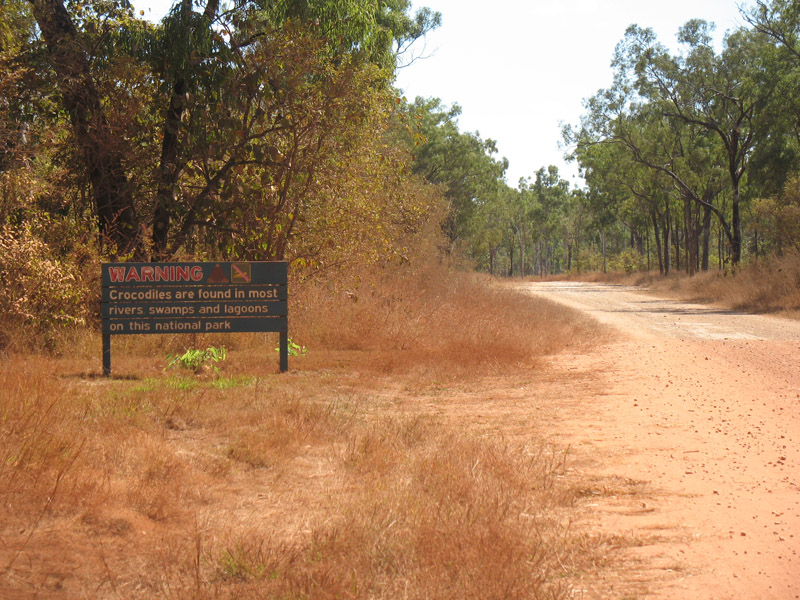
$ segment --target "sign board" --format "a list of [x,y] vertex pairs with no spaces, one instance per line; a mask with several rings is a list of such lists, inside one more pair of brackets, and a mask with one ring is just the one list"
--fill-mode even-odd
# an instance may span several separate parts
[[280,371],[288,371],[288,264],[284,262],[212,262],[204,263],[102,263],[102,293],[101,306],[103,349],[103,371],[107,376],[111,371],[110,336],[124,334],[280,332]]

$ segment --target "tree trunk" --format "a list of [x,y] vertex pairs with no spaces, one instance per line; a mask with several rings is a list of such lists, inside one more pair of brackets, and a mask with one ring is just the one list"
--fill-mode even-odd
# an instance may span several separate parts
[[671,264],[672,260],[671,255],[671,248],[672,242],[671,238],[672,234],[669,201],[666,201],[666,211],[664,219],[664,225],[663,229],[664,233],[664,238],[663,242],[664,246],[664,275],[669,275],[671,268]]
[[513,236],[508,236],[510,237],[509,244],[509,268],[508,277],[513,277],[514,270],[513,269],[514,252],[513,241]]
[[567,247],[568,251],[567,262],[567,271],[571,273],[572,267],[571,268],[572,263],[572,244],[568,244]]
[[103,109],[99,93],[90,72],[89,61],[76,28],[61,0],[29,0],[36,20],[46,44],[64,109],[68,113],[77,144],[92,187],[94,209],[98,219],[99,230],[103,241],[113,255],[134,255],[141,258],[141,246],[132,193],[123,164],[124,154],[118,143],[119,136],[112,131]]
[[603,269],[603,273],[607,273],[606,247],[606,241],[605,228],[603,228],[601,233],[602,247]]
[[153,213],[152,248],[154,260],[168,260],[167,252],[171,210],[175,203],[175,196],[174,192],[181,169],[178,160],[179,140],[178,135],[181,125],[181,120],[185,105],[185,80],[181,78],[174,85],[169,107],[166,113],[158,178],[158,188]]
[[[152,240],[153,258],[157,260],[165,260],[169,258],[168,242],[172,211],[176,203],[175,192],[183,166],[180,160],[180,140],[179,135],[182,124],[182,118],[186,109],[186,95],[189,90],[189,77],[185,71],[177,70],[171,75],[174,79],[169,105],[166,110],[164,127],[162,137],[162,147],[159,167],[157,195],[153,210],[153,223]],[[192,0],[181,0],[179,16],[182,25],[180,29],[187,38],[194,33],[193,28],[209,28],[219,8],[219,0],[208,0],[201,20],[198,25],[192,15]]]
[[675,254],[675,267],[676,271],[680,271],[682,267],[681,266],[681,228],[678,227],[677,216],[673,226],[673,240],[675,247],[674,256]]
[[697,230],[694,223],[693,203],[690,197],[684,197],[684,228],[685,250],[685,266],[687,274],[691,276],[696,272],[697,258]]
[[704,208],[702,230],[702,262],[700,267],[703,272],[707,272],[709,269],[710,241],[711,222],[712,218],[712,212],[709,207]]
[[754,229],[753,240],[753,244],[754,256],[756,263],[758,259],[758,229]]
[[731,259],[734,266],[738,265],[741,260],[742,248],[742,229],[739,198],[739,186],[737,181],[733,187],[732,214],[732,228],[733,238],[731,244]]

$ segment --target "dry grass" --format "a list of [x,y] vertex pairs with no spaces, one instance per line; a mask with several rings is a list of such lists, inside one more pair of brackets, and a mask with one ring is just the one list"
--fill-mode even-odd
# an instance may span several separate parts
[[722,307],[754,313],[779,313],[784,316],[796,318],[800,317],[800,253],[791,252],[781,256],[775,256],[750,262],[734,271],[712,269],[705,273],[699,273],[691,277],[682,272],[672,273],[666,278],[656,273],[586,273],[560,276],[553,279],[595,282],[607,282],[647,287],[653,292],[682,300],[715,304]]
[[439,370],[454,374],[478,371],[484,373],[531,364],[574,343],[597,334],[588,334],[592,324],[558,305],[545,301],[531,302],[526,295],[513,293],[481,274],[449,272],[435,265],[419,270],[398,270],[365,273],[353,280],[353,286],[317,285],[298,290],[293,330],[300,340],[309,339],[327,349],[337,351],[368,351],[374,366],[390,372],[411,369]]
[[[7,598],[566,598],[570,574],[597,562],[597,554],[609,541],[588,541],[565,526],[581,488],[564,477],[565,454],[530,437],[510,439],[477,430],[467,416],[437,417],[413,391],[459,373],[461,386],[497,371],[527,373],[543,356],[597,331],[567,312],[468,276],[431,272],[362,274],[357,301],[333,285],[297,285],[292,335],[309,347],[309,356],[292,359],[290,374],[278,375],[273,341],[262,336],[114,338],[114,379],[99,378],[99,342],[93,334],[78,335],[60,357],[10,354],[0,364],[0,597]],[[198,346],[224,341],[230,354],[219,376],[163,371],[166,353],[188,343]]]
[[688,300],[714,303],[729,308],[751,312],[783,312],[796,315],[800,310],[800,254],[794,253],[779,257],[773,257],[749,263],[734,273],[711,271],[691,277],[671,277],[664,281],[654,281],[649,285],[654,291],[672,294]]

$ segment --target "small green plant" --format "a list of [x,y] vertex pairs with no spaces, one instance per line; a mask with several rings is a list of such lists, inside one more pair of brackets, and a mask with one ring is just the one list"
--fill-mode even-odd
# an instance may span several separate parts
[[198,373],[204,370],[212,369],[215,373],[219,373],[219,369],[214,363],[220,362],[225,360],[227,356],[227,350],[223,347],[215,347],[211,346],[204,350],[196,349],[188,349],[183,355],[175,354],[171,354],[167,356],[168,363],[167,368],[180,367]]
[[257,377],[239,376],[237,377],[223,377],[215,380],[209,383],[210,386],[217,389],[227,389],[250,386],[256,383]]
[[[307,348],[296,343],[290,338],[288,340],[288,352],[289,356],[304,356],[307,352]],[[275,348],[276,353],[280,351],[280,346]]]
[[218,559],[217,572],[223,579],[243,582],[268,579],[275,580],[280,577],[280,572],[276,570],[277,562],[271,554],[261,543],[250,544],[239,542],[232,548],[226,548],[220,555]]

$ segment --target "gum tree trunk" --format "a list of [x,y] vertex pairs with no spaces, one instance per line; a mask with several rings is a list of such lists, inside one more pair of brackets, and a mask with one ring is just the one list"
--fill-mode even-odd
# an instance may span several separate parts
[[124,153],[110,127],[103,109],[100,96],[89,69],[89,61],[77,30],[61,0],[30,0],[34,16],[46,43],[51,64],[57,76],[57,86],[62,105],[69,116],[79,151],[92,186],[93,203],[102,239],[112,254],[141,256],[139,230],[133,202],[133,195],[123,164]]

